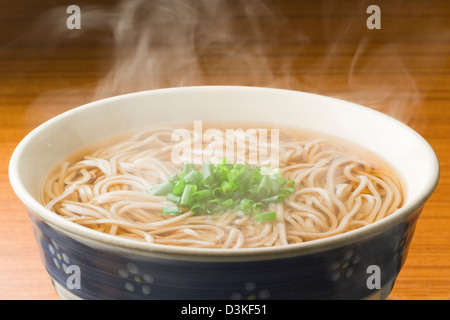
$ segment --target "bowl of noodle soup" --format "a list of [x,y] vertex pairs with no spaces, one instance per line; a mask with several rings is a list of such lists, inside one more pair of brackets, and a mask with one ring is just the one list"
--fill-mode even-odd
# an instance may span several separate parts
[[405,261],[418,217],[437,184],[440,167],[434,151],[420,135],[402,123],[380,112],[342,100],[308,93],[268,88],[228,86],[201,86],[163,89],[134,93],[93,102],[56,116],[31,132],[17,147],[11,159],[9,170],[11,185],[28,212],[43,262],[59,295],[66,299],[382,299],[388,296]]

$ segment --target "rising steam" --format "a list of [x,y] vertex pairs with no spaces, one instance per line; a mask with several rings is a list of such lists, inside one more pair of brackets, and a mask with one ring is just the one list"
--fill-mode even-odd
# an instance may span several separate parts
[[[233,1],[213,0],[191,1],[187,0],[169,1],[154,1],[134,0],[121,3],[117,8],[112,26],[115,62],[108,74],[99,84],[97,98],[111,96],[111,90],[122,93],[155,88],[191,85],[224,84],[233,84],[234,73],[245,75],[245,80],[238,84],[251,85],[266,85],[273,82],[277,69],[285,68],[285,61],[279,65],[271,65],[268,58],[269,50],[281,42],[285,24],[285,17],[275,11],[262,1],[256,0],[243,0]],[[297,40],[304,41],[300,33]]]
[[[408,51],[415,39],[429,36],[425,27],[406,37],[395,33],[398,22],[383,18],[382,30],[374,31],[368,30],[365,23],[367,3],[363,1],[342,9],[339,2],[323,1],[319,6],[300,2],[297,8],[290,2],[251,0],[121,0],[117,5],[101,6],[81,6],[82,30],[66,30],[66,7],[56,7],[39,18],[33,26],[33,30],[14,43],[25,42],[47,47],[45,59],[52,60],[52,49],[80,39],[107,48],[106,55],[98,58],[102,76],[94,85],[91,99],[95,100],[115,95],[158,88],[197,85],[242,85],[276,87],[319,93],[357,102],[382,111],[406,123],[410,121],[416,107],[426,96],[426,89],[419,89],[412,70],[417,70],[431,62],[422,60],[405,60],[403,54]],[[389,8],[408,17],[408,12],[403,9],[404,2],[393,1]],[[60,92],[45,92],[41,98],[55,98]],[[436,67],[443,63],[443,59],[432,62]],[[445,41],[449,39],[448,34],[440,37]],[[69,88],[61,94],[66,94],[75,88]],[[337,24],[336,16],[341,17]]]

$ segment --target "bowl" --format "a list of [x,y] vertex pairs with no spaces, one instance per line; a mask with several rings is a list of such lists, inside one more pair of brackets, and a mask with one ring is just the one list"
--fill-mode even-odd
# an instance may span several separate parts
[[[439,163],[433,149],[420,135],[404,124],[380,112],[342,100],[314,94],[281,89],[233,86],[199,86],[162,89],[133,93],[93,102],[61,114],[39,126],[25,137],[16,148],[10,160],[9,172],[11,185],[28,212],[43,263],[59,295],[64,299],[128,299],[191,300],[268,299],[279,300],[304,299],[384,299],[388,296],[405,261],[417,221],[425,203],[435,189],[439,176]],[[101,139],[114,133],[152,124],[194,120],[215,121],[248,121],[291,126],[330,134],[362,146],[384,159],[401,176],[407,193],[404,206],[396,212],[373,224],[342,234],[323,239],[285,246],[249,249],[205,249],[153,244],[111,236],[77,225],[47,210],[39,201],[40,186],[47,172],[61,160],[90,141]]]

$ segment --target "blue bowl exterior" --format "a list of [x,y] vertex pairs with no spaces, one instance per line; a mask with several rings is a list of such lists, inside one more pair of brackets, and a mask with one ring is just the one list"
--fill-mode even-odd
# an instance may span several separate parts
[[302,299],[363,299],[375,295],[378,288],[369,288],[368,283],[372,274],[367,267],[374,265],[379,267],[381,287],[389,286],[388,290],[382,294],[380,298],[386,298],[406,258],[417,220],[422,209],[420,208],[406,219],[379,233],[356,242],[325,250],[304,254],[299,249],[299,255],[281,258],[272,258],[256,261],[241,261],[215,262],[198,260],[168,259],[114,249],[108,246],[83,243],[53,228],[34,214],[29,212],[43,263],[54,282],[79,299],[165,299],[189,300],[270,299],[279,300]]

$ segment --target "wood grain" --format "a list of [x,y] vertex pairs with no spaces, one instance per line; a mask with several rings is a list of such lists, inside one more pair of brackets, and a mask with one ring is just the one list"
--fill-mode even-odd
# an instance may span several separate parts
[[[366,26],[366,9],[371,3],[364,1],[288,1],[246,2],[254,5],[246,16],[241,9],[242,2],[235,0],[221,2],[213,19],[200,15],[193,43],[182,37],[182,28],[170,26],[165,35],[142,49],[139,35],[141,30],[137,28],[123,41],[118,44],[118,27],[124,8],[119,11],[115,1],[73,1],[82,8],[82,30],[68,30],[65,25],[67,1],[44,1],[18,0],[0,5],[0,299],[58,299],[41,262],[28,218],[9,184],[7,168],[13,149],[26,134],[41,123],[62,112],[99,98],[134,91],[171,86],[207,84],[225,84],[267,86],[314,92],[350,100],[394,116],[420,133],[436,151],[441,164],[441,175],[438,187],[427,204],[419,220],[406,262],[388,299],[450,299],[450,212],[450,18],[450,5],[448,1],[378,1],[381,11],[381,30],[369,30]],[[150,60],[154,63],[153,73],[143,62]]]

